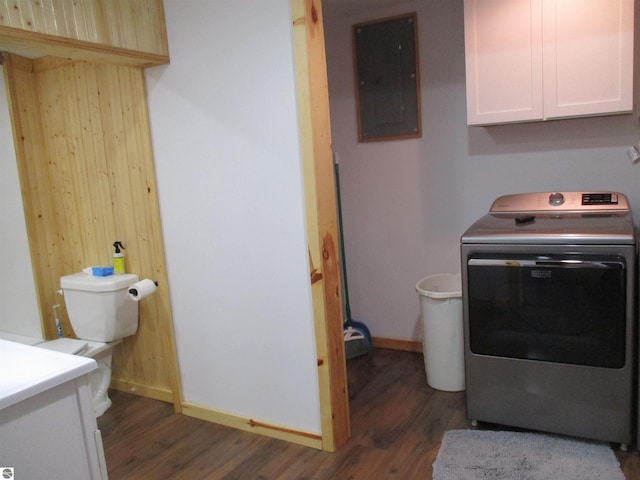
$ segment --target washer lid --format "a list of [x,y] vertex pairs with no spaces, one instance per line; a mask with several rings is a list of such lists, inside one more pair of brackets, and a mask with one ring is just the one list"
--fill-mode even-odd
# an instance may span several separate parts
[[518,213],[512,214],[487,214],[474,223],[462,236],[462,243],[480,243],[511,244],[515,243],[580,245],[615,244],[635,244],[635,236],[631,212],[626,213],[574,214],[557,214],[535,213],[524,216]]
[[635,244],[635,234],[632,215],[626,196],[616,192],[542,192],[501,196],[494,201],[489,214],[482,217],[471,226],[462,236],[462,243],[487,243],[505,244],[514,243],[582,245],[589,244]]

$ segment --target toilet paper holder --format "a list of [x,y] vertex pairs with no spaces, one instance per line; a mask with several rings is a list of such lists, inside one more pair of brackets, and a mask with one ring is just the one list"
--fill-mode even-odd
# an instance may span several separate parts
[[[143,298],[153,293],[154,293],[155,289],[158,285],[158,281],[145,279],[145,280],[138,282],[130,287],[128,291],[129,295],[133,300],[138,301]],[[145,282],[150,283],[152,282],[155,287],[152,287],[153,290],[149,291],[148,287],[144,285]]]

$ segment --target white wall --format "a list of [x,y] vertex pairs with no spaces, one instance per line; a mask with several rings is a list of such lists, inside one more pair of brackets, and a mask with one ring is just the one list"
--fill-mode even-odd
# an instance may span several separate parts
[[320,432],[319,398],[307,249],[300,152],[298,140],[291,20],[288,0],[236,0],[200,1],[164,0],[172,64],[146,70],[153,141],[179,362],[185,400],[205,407],[312,432]]
[[[417,281],[429,274],[460,271],[459,240],[465,229],[488,210],[493,200],[502,194],[532,191],[611,190],[624,192],[631,201],[637,221],[640,217],[640,166],[632,166],[625,151],[640,139],[639,111],[629,115],[486,127],[467,127],[466,120],[463,13],[463,1],[415,0],[373,10],[362,0],[365,13],[346,15],[336,12],[341,2],[324,2],[333,146],[341,163],[345,237],[351,307],[354,319],[367,323],[374,336],[414,340],[421,339],[419,300],[414,288]],[[423,132],[421,139],[358,144],[351,43],[351,26],[355,23],[383,18],[413,11],[418,15]],[[636,52],[636,78],[640,60]]]
[[32,265],[30,255],[16,160],[12,131],[3,72],[0,65],[0,217],[3,226],[0,230],[0,262],[4,277],[0,290],[0,330],[38,338],[42,338],[41,320],[35,288]]

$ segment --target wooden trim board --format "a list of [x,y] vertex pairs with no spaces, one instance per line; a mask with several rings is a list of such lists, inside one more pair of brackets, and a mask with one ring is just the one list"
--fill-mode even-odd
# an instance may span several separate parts
[[303,169],[308,243],[310,262],[316,271],[315,280],[311,286],[316,343],[322,437],[321,449],[334,452],[347,442],[350,433],[346,370],[343,336],[342,302],[340,296],[340,275],[337,242],[338,236],[334,174],[329,111],[328,86],[321,3],[313,0],[291,0],[296,71],[296,81],[301,150]]
[[185,415],[218,424],[290,442],[318,449],[323,449],[323,444],[322,435],[317,433],[303,431],[273,424],[246,417],[240,416],[217,410],[203,407],[189,402],[182,402],[182,413]]
[[414,352],[421,353],[423,352],[423,346],[422,342],[409,340],[391,338],[377,337],[373,337],[372,339],[374,347],[379,348],[402,351]]
[[139,383],[117,378],[112,378],[111,381],[110,388],[124,392],[134,394],[153,399],[173,404],[174,400],[173,392],[169,389],[160,387],[155,387]]

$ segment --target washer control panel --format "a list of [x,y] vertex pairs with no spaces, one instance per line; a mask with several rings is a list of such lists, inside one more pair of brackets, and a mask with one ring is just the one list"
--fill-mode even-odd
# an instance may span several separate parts
[[584,193],[582,196],[582,205],[618,205],[618,193]]
[[556,192],[549,195],[549,204],[553,206],[559,206],[563,204],[564,204],[565,200],[564,194]]
[[514,194],[501,196],[495,200],[489,213],[532,212],[552,212],[556,211],[581,213],[582,212],[623,212],[630,211],[630,206],[624,194],[616,192],[594,191],[590,192],[545,192]]

